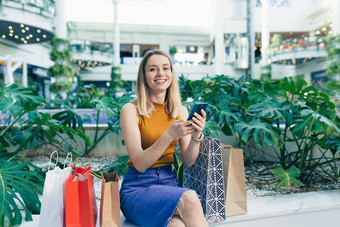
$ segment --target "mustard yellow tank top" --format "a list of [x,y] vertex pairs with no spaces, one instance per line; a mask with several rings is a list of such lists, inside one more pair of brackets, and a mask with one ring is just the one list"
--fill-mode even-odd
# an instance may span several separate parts
[[[140,115],[139,118],[139,123],[138,125],[140,130],[142,147],[145,150],[158,140],[161,135],[167,130],[171,123],[175,121],[180,119],[180,116],[173,118],[167,114],[164,108],[166,104],[153,103],[155,108],[155,112],[151,116],[150,118]],[[176,145],[179,139],[174,139],[165,150],[161,156],[150,168],[155,168],[160,166],[171,165],[174,161],[174,154]],[[134,167],[130,159],[126,164],[130,167]],[[136,102],[131,102],[134,104]]]

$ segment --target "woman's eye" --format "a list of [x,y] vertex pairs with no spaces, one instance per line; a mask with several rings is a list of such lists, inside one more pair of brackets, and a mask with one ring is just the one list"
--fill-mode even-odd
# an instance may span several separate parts
[[150,71],[155,71],[155,69],[153,68],[151,68]]
[[170,69],[167,67],[166,68],[162,69],[166,71]]

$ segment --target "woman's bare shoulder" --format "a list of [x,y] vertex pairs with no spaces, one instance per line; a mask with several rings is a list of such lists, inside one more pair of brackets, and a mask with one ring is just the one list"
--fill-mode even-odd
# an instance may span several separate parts
[[136,105],[131,102],[127,102],[129,103],[124,104],[122,108],[122,112],[124,110],[137,110],[136,106],[134,106]]
[[137,108],[134,103],[129,102],[129,103],[124,104],[122,108],[121,109],[121,115],[132,117],[132,116],[137,117],[138,117],[138,113]]

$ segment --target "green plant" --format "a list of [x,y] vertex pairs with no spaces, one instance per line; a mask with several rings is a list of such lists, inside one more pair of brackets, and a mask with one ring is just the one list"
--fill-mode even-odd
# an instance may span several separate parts
[[[326,145],[330,135],[339,136],[340,131],[334,122],[336,116],[334,103],[331,102],[328,95],[318,91],[315,87],[307,85],[306,81],[301,79],[296,82],[291,78],[283,78],[277,88],[283,92],[279,99],[274,102],[268,100],[264,102],[267,104],[255,104],[249,107],[249,112],[259,117],[260,121],[266,121],[272,125],[276,125],[275,129],[279,132],[280,138],[279,143],[275,146],[280,150],[276,154],[280,161],[281,166],[285,169],[289,169],[292,166],[297,166],[302,175],[300,179],[305,182],[309,182],[314,172],[317,168],[324,171],[326,165],[333,170],[335,170],[336,164],[340,159],[338,158],[329,158],[328,155],[331,148]],[[337,171],[333,171],[327,174],[334,179],[338,179],[339,175]],[[294,151],[288,148],[289,143],[295,145]],[[314,156],[312,153],[316,151],[320,152],[320,156]],[[276,111],[270,115],[266,115],[270,109]]]
[[71,65],[72,55],[71,46],[68,40],[54,37],[51,41],[52,49],[50,53],[50,59],[56,63],[48,69],[48,75],[55,78],[55,83],[51,87],[51,91],[55,93],[60,92],[69,91],[72,87],[72,83],[73,79],[74,71],[72,64]]
[[296,179],[300,174],[300,172],[295,166],[291,166],[288,170],[285,170],[281,167],[283,166],[278,166],[271,170],[277,180],[281,180],[276,186],[278,187],[276,188],[281,188],[283,186],[290,186],[295,185],[300,186],[304,185],[302,182]]
[[[333,179],[339,179],[339,172],[336,166],[340,159],[333,154],[335,145],[338,141],[329,142],[333,135],[336,139],[340,135],[337,121],[335,106],[327,94],[318,91],[315,87],[307,85],[306,81],[302,79],[295,81],[291,78],[285,78],[279,81],[270,82],[253,80],[248,82],[244,77],[236,79],[222,75],[212,78],[208,77],[197,81],[180,80],[183,100],[187,100],[191,96],[194,101],[199,100],[209,102],[209,107],[207,111],[207,131],[203,131],[206,135],[217,136],[221,133],[228,135],[236,134],[239,138],[235,147],[242,147],[248,151],[246,158],[253,160],[259,152],[265,152],[265,146],[273,146],[275,154],[268,154],[277,157],[283,169],[287,170],[292,166],[297,166],[301,174],[298,179],[308,184],[316,169],[324,171]],[[320,156],[314,156],[315,152],[319,152]],[[325,169],[330,168],[330,172]]]
[[169,54],[173,57],[177,52],[177,47],[174,45],[170,45],[169,48]]
[[340,63],[339,65],[340,57],[340,35],[334,36],[329,35],[326,40],[327,48],[327,54],[328,52],[327,60],[331,61],[330,62],[326,69],[326,73],[331,80],[335,81],[335,77],[336,75],[340,75]]
[[274,34],[273,35],[271,39],[271,43],[274,45],[276,45],[280,43],[282,38],[281,35],[281,34],[276,33]]
[[121,91],[123,86],[124,86],[125,83],[126,82],[121,79],[121,70],[119,66],[112,66],[111,71],[111,78],[110,85],[107,91],[107,96],[114,97],[112,98],[117,98],[117,93]]
[[183,182],[183,163],[180,152],[179,147],[177,144],[176,149],[176,150],[174,154],[174,163],[172,164],[172,168],[174,172],[176,175],[177,179],[182,186]]
[[68,92],[67,96],[65,100],[63,100],[62,105],[66,107],[67,108],[76,108],[74,109],[83,108],[92,108],[91,102],[93,98],[94,94],[91,89],[84,88],[82,82],[78,82],[78,83],[77,87],[73,90]]
[[36,214],[40,212],[40,203],[38,195],[42,193],[44,179],[42,176],[40,169],[29,162],[7,161],[2,157],[0,161],[0,226],[16,226],[21,224],[22,220],[22,215],[18,205],[19,203],[24,208],[26,221],[32,221],[31,212]]
[[[107,96],[102,96],[99,90],[92,84],[90,85],[93,97],[90,103],[93,108],[97,110],[95,128],[95,134],[93,139],[92,137],[90,145],[85,143],[85,151],[77,155],[83,156],[87,154],[93,150],[102,139],[112,132],[113,133],[119,134],[120,126],[120,111],[122,106],[133,99],[131,94],[118,98],[114,98]],[[83,118],[72,109],[68,109],[53,115],[53,118],[61,122],[62,125],[70,127],[74,130],[81,130],[85,132],[83,125]],[[107,123],[108,127],[100,134],[99,125],[102,111],[107,118]]]
[[63,125],[48,114],[38,112],[38,108],[45,105],[45,99],[35,94],[33,88],[19,88],[17,85],[13,84],[9,86],[0,86],[0,103],[2,115],[5,116],[4,123],[0,128],[0,222],[0,226],[4,226],[4,222],[9,222],[9,226],[21,224],[22,218],[15,201],[22,205],[26,214],[26,220],[32,220],[30,213],[38,213],[40,209],[40,202],[36,193],[41,193],[42,189],[43,181],[39,168],[28,162],[24,162],[18,159],[17,154],[27,149],[33,149],[47,143],[55,146],[62,150],[69,151],[74,153],[76,152],[72,145],[64,141],[68,137],[73,141],[77,135],[84,140],[86,144],[90,145],[90,142],[84,133]]
[[2,114],[6,114],[8,117],[1,130],[0,137],[0,151],[9,154],[9,148],[14,149],[10,154],[13,159],[20,151],[27,149],[32,149],[47,143],[52,144],[63,150],[70,152],[76,152],[72,144],[68,144],[63,136],[69,137],[72,141],[78,135],[86,144],[90,145],[90,141],[84,133],[65,126],[55,119],[52,118],[50,114],[44,113],[40,113],[37,109],[45,104],[45,99],[35,94],[34,93],[32,88],[18,88],[15,84],[7,87],[0,87],[0,105],[3,106],[2,110]]

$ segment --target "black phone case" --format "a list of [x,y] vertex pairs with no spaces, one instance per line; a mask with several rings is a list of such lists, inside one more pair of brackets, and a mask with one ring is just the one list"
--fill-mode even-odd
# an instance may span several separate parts
[[202,115],[200,110],[202,110],[200,109],[206,110],[206,109],[208,105],[208,103],[195,103],[194,107],[192,109],[191,113],[189,115],[188,120],[190,120],[193,116],[196,111],[199,115],[203,116]]

